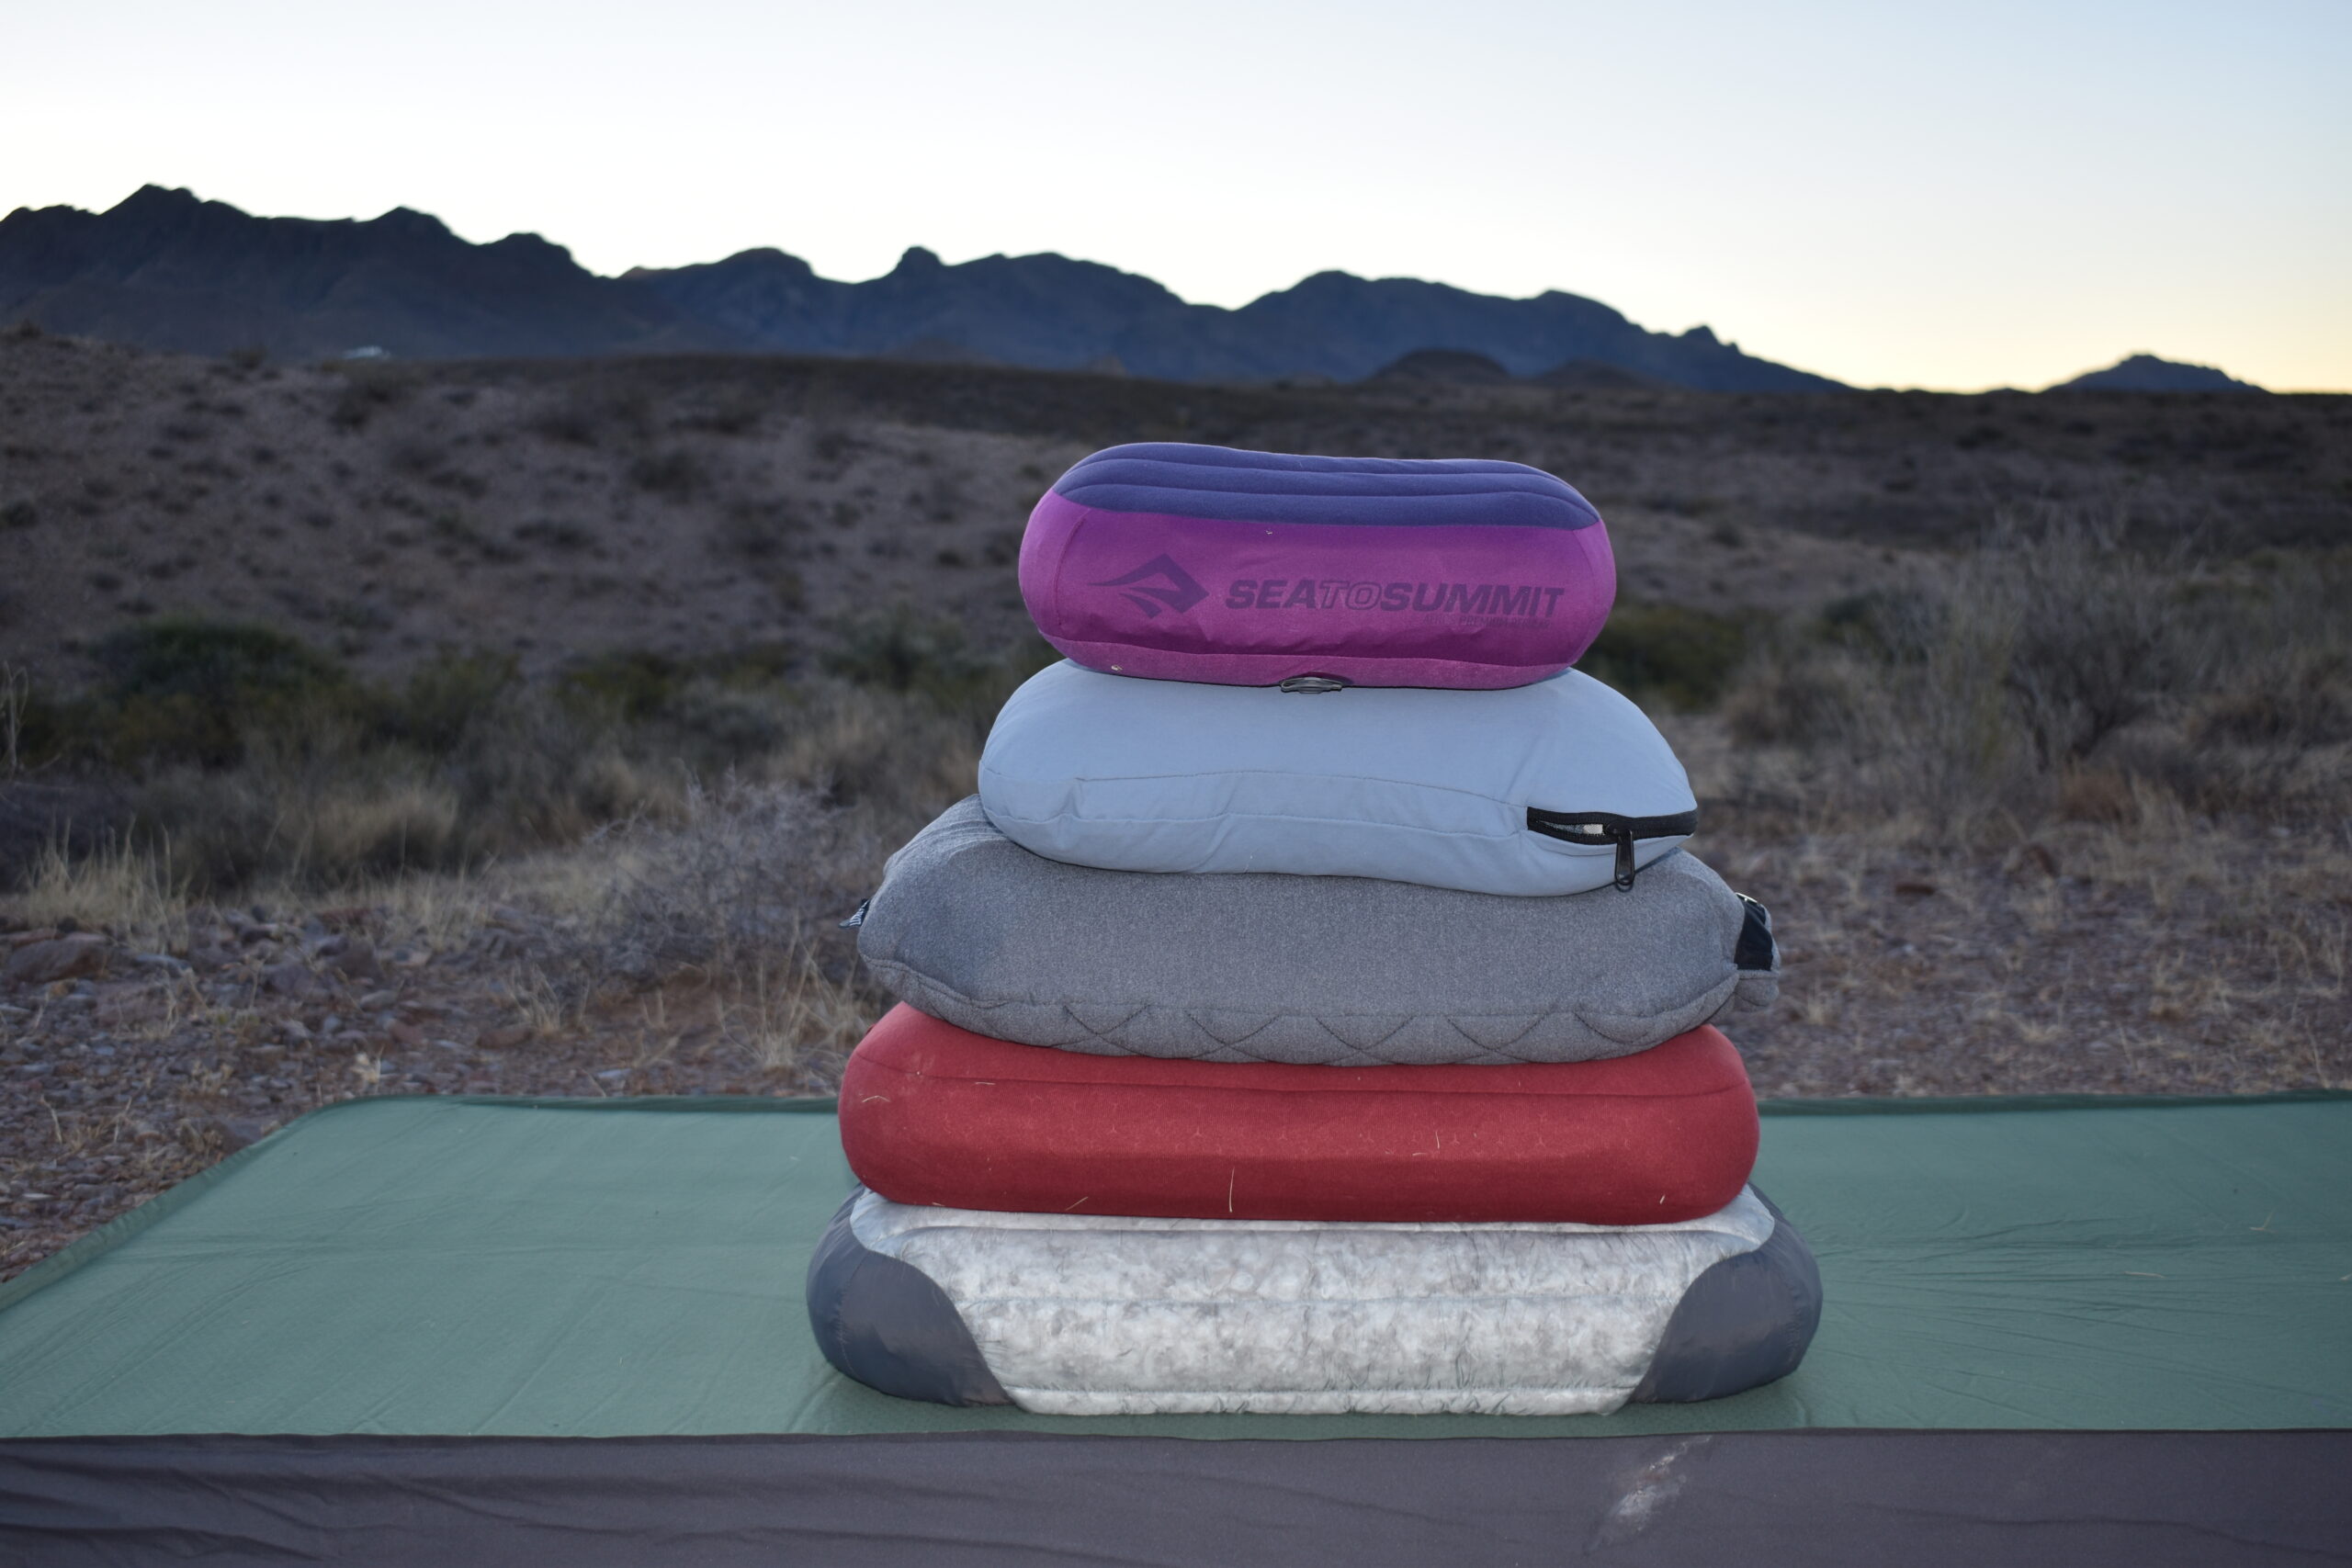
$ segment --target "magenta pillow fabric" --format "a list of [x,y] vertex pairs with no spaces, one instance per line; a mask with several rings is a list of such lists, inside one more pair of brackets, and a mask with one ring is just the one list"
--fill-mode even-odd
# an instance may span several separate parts
[[1290,456],[1183,444],[1136,444],[1106,448],[1076,464],[1036,505],[1023,539],[1019,580],[1028,609],[1046,639],[1074,661],[1100,671],[1147,678],[1237,685],[1272,685],[1312,675],[1360,685],[1489,689],[1528,684],[1566,670],[1597,637],[1614,599],[1614,563],[1605,526],[1591,504],[1564,481],[1527,465],[1484,459],[1408,460]]

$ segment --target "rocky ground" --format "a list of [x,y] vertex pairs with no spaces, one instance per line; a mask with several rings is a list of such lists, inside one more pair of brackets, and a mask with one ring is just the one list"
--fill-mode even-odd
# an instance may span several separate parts
[[547,974],[562,939],[547,918],[493,903],[434,921],[384,906],[189,910],[173,951],[143,951],[104,931],[40,927],[0,933],[0,1278],[7,1276],[307,1111],[352,1097],[392,1094],[610,1095],[829,1093],[838,1056],[820,1046],[805,1057],[776,1037],[755,993],[688,981],[582,1008],[563,997]]

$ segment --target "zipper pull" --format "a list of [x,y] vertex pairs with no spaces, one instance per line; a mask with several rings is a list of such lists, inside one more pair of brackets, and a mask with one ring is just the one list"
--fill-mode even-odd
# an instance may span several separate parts
[[844,931],[857,930],[863,927],[870,908],[871,898],[870,897],[861,902],[849,917],[838,922],[837,929]]
[[1611,835],[1616,841],[1613,885],[1620,891],[1629,891],[1635,886],[1634,840],[1631,827],[1620,827],[1611,829]]

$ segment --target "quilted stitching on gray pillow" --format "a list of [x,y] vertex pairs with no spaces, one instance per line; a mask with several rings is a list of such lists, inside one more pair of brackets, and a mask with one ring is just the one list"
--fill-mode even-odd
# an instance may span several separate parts
[[860,954],[886,987],[921,1010],[994,1038],[1092,1054],[1336,1066],[1554,1063],[1623,1055],[1775,998],[1777,971],[1738,971],[1732,961],[1745,911],[1719,876],[1685,851],[1646,868],[1635,887],[1541,898],[1478,894],[1364,878],[1112,872],[1050,862],[1012,842],[969,798],[945,813],[892,857],[859,931]]

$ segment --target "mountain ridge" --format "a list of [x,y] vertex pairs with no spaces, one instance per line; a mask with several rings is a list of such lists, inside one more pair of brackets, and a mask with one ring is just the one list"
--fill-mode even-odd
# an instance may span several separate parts
[[2047,390],[2061,391],[2184,392],[2266,392],[2267,389],[2236,378],[2211,366],[2167,359],[2143,352],[2131,354],[2110,367],[2088,372],[2056,384]]
[[[1583,389],[1662,386],[1738,392],[1846,390],[1842,382],[1747,354],[1702,324],[1676,334],[1646,330],[1605,303],[1560,290],[1514,299],[1416,278],[1367,278],[1327,269],[1234,309],[1188,302],[1152,277],[1053,253],[986,256],[950,265],[926,247],[910,246],[888,273],[858,283],[823,277],[806,260],[774,246],[750,248],[717,261],[601,276],[582,267],[564,246],[526,231],[475,244],[428,213],[400,206],[370,220],[254,217],[227,203],[151,184],[102,213],[62,206],[18,209],[0,220],[0,321],[27,320],[52,332],[211,355],[254,350],[283,359],[325,359],[369,347],[406,358],[566,357],[699,352],[796,354],[1121,373],[1180,382],[1364,381],[1421,354],[1479,356],[1514,379]],[[2140,392],[2263,391],[2219,370],[2141,353],[2045,389]]]
[[1048,369],[1109,369],[1176,381],[1361,380],[1418,349],[1482,353],[1521,378],[1582,360],[1693,389],[1732,391],[1838,390],[1842,383],[1746,354],[1702,326],[1679,334],[1648,332],[1604,303],[1555,290],[1521,300],[1477,294],[1441,283],[1323,271],[1235,310],[1185,301],[1153,278],[1055,254],[989,256],[952,265],[917,245],[883,276],[855,283],[821,277],[807,261],[775,247],[753,248],[715,262],[602,276],[581,266],[564,247],[528,232],[475,245],[429,214],[398,207],[372,220],[263,218],[184,190],[147,186],[103,213],[66,207],[20,208],[0,220],[0,320],[28,320],[50,331],[207,355],[258,350],[281,358],[327,358],[366,346],[413,358],[571,356],[697,351],[961,358]]

